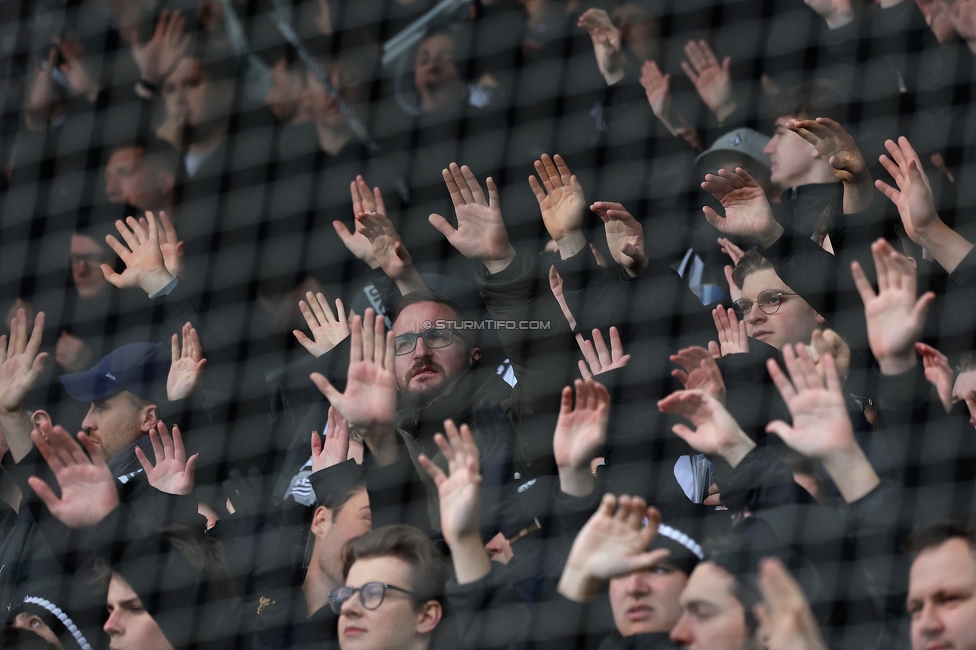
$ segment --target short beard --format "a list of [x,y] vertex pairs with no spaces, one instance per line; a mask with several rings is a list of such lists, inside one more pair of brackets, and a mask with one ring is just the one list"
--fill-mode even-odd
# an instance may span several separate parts
[[405,404],[409,407],[414,410],[425,407],[434,399],[440,395],[447,382],[444,381],[438,384],[421,388],[408,388],[400,392],[401,396]]

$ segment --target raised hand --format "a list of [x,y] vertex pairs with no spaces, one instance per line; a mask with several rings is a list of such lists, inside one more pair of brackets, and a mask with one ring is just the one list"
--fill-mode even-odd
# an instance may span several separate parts
[[657,509],[647,506],[642,498],[623,495],[617,497],[609,493],[604,496],[598,509],[585,524],[574,541],[558,586],[558,592],[565,597],[576,602],[583,602],[598,593],[604,581],[636,571],[647,569],[668,556],[666,548],[647,552],[647,548],[657,535],[660,515]]
[[603,77],[608,85],[612,85],[620,81],[625,75],[623,50],[620,30],[614,26],[609,15],[604,10],[591,8],[581,15],[578,22],[578,27],[584,29],[590,34],[598,66]]
[[697,346],[681,349],[677,354],[670,356],[670,361],[681,365],[683,369],[676,369],[672,371],[671,375],[679,380],[686,390],[701,390],[715,398],[723,406],[726,402],[726,389],[722,375],[711,353],[707,350]]
[[317,432],[312,432],[311,442],[312,460],[312,473],[316,472],[346,461],[350,458],[350,447],[349,424],[334,407],[329,407],[327,425],[324,442]]
[[632,277],[637,277],[648,267],[648,259],[645,253],[643,229],[640,223],[626,210],[622,204],[610,202],[597,202],[590,206],[591,211],[598,215],[604,222],[608,246],[615,262],[622,267]]
[[74,530],[92,527],[106,517],[119,503],[119,496],[111,473],[102,454],[101,447],[82,431],[78,433],[77,442],[61,426],[54,426],[45,421],[30,434],[36,447],[55,475],[61,492],[60,499],[44,481],[34,475],[28,479],[30,486],[55,518]]
[[722,123],[738,108],[732,89],[731,69],[731,57],[726,57],[721,64],[705,40],[695,41],[690,39],[684,49],[690,63],[682,61],[681,65],[682,69],[692,82],[702,100]]
[[587,246],[582,231],[582,226],[585,209],[585,199],[582,187],[558,153],[552,158],[544,153],[540,160],[535,161],[534,166],[539,179],[534,176],[529,176],[529,183],[538,201],[545,226],[551,237],[557,243],[562,260],[571,257]]
[[731,258],[733,265],[737,265],[740,260],[744,257],[745,253],[744,251],[730,240],[721,236],[717,241],[721,248],[721,252],[727,255]]
[[116,227],[126,243],[122,244],[112,235],[106,235],[106,241],[127,266],[121,275],[106,263],[101,266],[104,276],[110,283],[119,288],[140,287],[149,295],[156,293],[172,281],[174,276],[167,270],[161,248],[159,232],[156,219],[151,212],[146,212],[146,216],[148,228],[144,228],[134,217],[128,217],[126,221],[116,220]]
[[702,389],[677,391],[657,403],[661,413],[677,414],[687,419],[695,426],[694,430],[683,424],[675,424],[671,430],[701,454],[722,456],[734,469],[755,446],[755,443],[749,438],[721,403]]
[[419,455],[418,460],[437,486],[439,498],[442,533],[451,550],[458,581],[463,584],[475,581],[490,572],[490,561],[482,543],[479,529],[480,489],[482,478],[479,465],[479,451],[473,439],[468,425],[463,424],[459,430],[451,419],[444,422],[446,435],[436,434],[434,440],[448,464],[449,475],[447,475],[425,455]]
[[482,261],[490,274],[505,270],[515,257],[516,253],[509,240],[500,209],[497,187],[490,177],[486,181],[489,196],[487,200],[475,176],[467,166],[460,167],[452,162],[448,169],[443,169],[442,174],[451,196],[458,224],[456,230],[442,215],[434,214],[429,215],[429,222],[465,257]]
[[823,356],[829,354],[833,359],[838,376],[842,378],[846,377],[850,366],[851,356],[851,349],[843,339],[832,329],[814,330],[811,341],[810,352],[818,372],[822,379],[826,378],[823,362]]
[[176,401],[186,398],[197,388],[205,365],[207,361],[204,357],[198,333],[189,321],[182,327],[182,349],[179,344],[178,336],[174,334],[171,340],[171,365],[167,379],[167,400]]
[[143,468],[151,486],[164,493],[176,495],[185,495],[193,492],[196,465],[199,454],[195,454],[187,459],[179,427],[174,424],[171,436],[161,419],[149,433],[150,441],[154,450],[155,466],[150,462],[140,447],[135,448],[135,454]]
[[844,183],[844,212],[849,215],[867,209],[873,199],[874,195],[872,180],[868,167],[852,136],[838,123],[828,118],[821,118],[813,120],[793,120],[785,124],[787,128],[800,136],[815,147],[823,160],[830,166],[836,178]]
[[954,373],[948,362],[947,357],[935,348],[921,342],[915,342],[915,349],[921,355],[926,379],[935,386],[941,402],[948,413],[952,407],[952,391],[954,383]]
[[[576,331],[576,320],[569,307],[564,294],[563,287],[563,280],[554,266],[550,266],[548,277],[549,275],[550,288],[566,319],[572,330]],[[578,342],[583,339],[577,332]]]
[[62,39],[55,39],[55,44],[60,52],[63,61],[58,68],[68,82],[72,90],[79,95],[84,97],[89,103],[94,103],[97,98],[100,88],[97,80],[90,72],[87,65],[84,61],[85,53],[83,44],[72,36],[67,36]]
[[413,291],[427,291],[428,287],[414,266],[410,255],[389,219],[378,211],[374,211],[356,215],[357,234],[362,234],[371,244],[374,257],[387,276],[395,280],[402,294],[406,295]]
[[300,344],[313,356],[319,357],[331,350],[350,334],[350,330],[343,304],[341,299],[336,298],[336,311],[335,315],[323,293],[306,292],[306,301],[299,301],[299,308],[312,334],[311,340],[300,330],[293,330],[293,334]]
[[916,299],[916,283],[915,270],[907,258],[896,251],[882,238],[870,246],[876,269],[879,289],[876,295],[858,262],[852,262],[852,272],[856,286],[864,303],[869,343],[872,352],[879,364],[883,374],[901,374],[916,364],[914,345],[922,331],[929,308],[936,295],[929,291]]
[[655,116],[663,122],[675,134],[667,120],[671,99],[669,74],[663,74],[656,62],[652,61],[645,61],[642,67],[642,73],[640,79],[640,84],[644,89],[649,103]]
[[760,572],[758,584],[763,600],[755,607],[755,614],[759,624],[757,637],[762,640],[762,646],[771,650],[827,650],[813,613],[801,588],[778,558],[765,558],[760,564]]
[[934,195],[931,185],[918,156],[908,139],[900,136],[897,143],[891,140],[884,142],[890,156],[882,154],[878,159],[895,181],[897,190],[882,180],[875,181],[875,186],[891,200],[897,208],[907,234],[914,242],[924,246],[921,240],[919,231],[926,231],[942,221],[936,210]]
[[712,194],[724,207],[726,214],[722,217],[707,205],[702,208],[707,220],[721,232],[728,235],[748,237],[762,246],[768,246],[775,242],[783,232],[783,228],[774,220],[770,206],[764,191],[750,174],[742,168],[736,168],[735,172],[721,169],[717,175],[707,174],[701,188]]
[[608,349],[602,334],[597,328],[592,331],[593,340],[589,341],[581,338],[580,347],[585,360],[578,361],[578,366],[583,379],[591,379],[595,376],[625,366],[629,363],[631,356],[623,354],[623,346],[618,329],[612,325],[609,331],[610,341],[610,348]]
[[25,309],[19,309],[11,322],[11,332],[9,338],[5,335],[0,337],[0,413],[9,414],[25,412],[27,395],[43,371],[48,352],[38,352],[41,344],[45,317],[44,312],[38,312],[35,318],[33,330],[28,338],[27,331],[27,317]]
[[719,305],[712,311],[713,319],[717,330],[719,347],[721,356],[726,356],[730,354],[747,353],[749,349],[749,338],[746,332],[746,320],[739,321],[734,309],[730,308],[726,309]]
[[161,12],[152,37],[147,43],[139,43],[139,30],[135,27],[131,31],[132,55],[140,71],[143,80],[157,86],[161,85],[167,76],[176,68],[187,51],[191,42],[191,35],[183,35],[185,20],[179,11],[170,12],[164,8]]
[[851,22],[855,19],[855,15],[852,5],[852,0],[804,0],[807,5],[824,19],[829,29],[836,29],[845,25]]
[[37,131],[46,127],[50,109],[56,98],[52,77],[56,63],[58,52],[56,48],[51,47],[45,60],[39,61],[34,71],[26,97],[25,112],[25,124],[28,130]]
[[[165,211],[159,211],[158,216],[162,229],[160,236],[160,249],[162,253],[165,267],[170,274],[177,277],[183,278],[185,274],[184,253],[184,243],[180,241],[173,223]],[[148,220],[145,216],[138,219],[141,226],[148,232],[149,226]]]
[[778,419],[766,426],[766,432],[778,435],[789,447],[808,457],[821,460],[845,500],[850,503],[864,496],[878,485],[879,479],[856,442],[832,355],[826,354],[822,359],[825,378],[821,377],[805,345],[799,344],[794,347],[786,344],[783,349],[783,359],[790,377],[786,377],[774,359],[767,360],[767,368],[792,417],[792,426]]
[[397,394],[397,387],[394,369],[394,344],[392,332],[385,332],[385,323],[383,315],[377,316],[371,308],[366,310],[363,319],[355,314],[350,320],[351,340],[348,376],[345,393],[341,393],[320,373],[312,373],[311,379],[322,393],[348,422],[350,426],[360,431],[364,440],[380,464],[388,464],[395,461],[397,452],[395,423]]
[[574,381],[576,396],[575,407],[573,403],[573,388],[566,386],[562,392],[560,409],[553,440],[553,452],[559,470],[561,491],[579,498],[588,494],[595,488],[595,481],[590,470],[590,462],[600,455],[606,440],[610,403],[610,396],[605,387],[592,379]]

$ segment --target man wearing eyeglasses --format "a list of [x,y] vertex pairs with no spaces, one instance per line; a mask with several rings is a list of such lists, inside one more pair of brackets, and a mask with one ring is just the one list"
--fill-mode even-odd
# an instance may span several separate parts
[[330,596],[331,607],[339,617],[339,645],[342,650],[427,650],[443,616],[443,591],[446,578],[446,567],[440,553],[423,532],[408,526],[390,526],[366,534],[349,542],[344,550],[344,567],[345,585],[334,590]]

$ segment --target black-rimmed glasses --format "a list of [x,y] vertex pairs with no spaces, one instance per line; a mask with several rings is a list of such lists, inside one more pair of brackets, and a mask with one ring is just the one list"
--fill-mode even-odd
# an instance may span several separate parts
[[416,598],[416,594],[408,590],[385,583],[375,582],[369,582],[358,588],[343,586],[332,591],[329,595],[331,609],[336,615],[340,614],[343,604],[358,592],[362,606],[368,610],[375,610],[380,607],[385,597],[386,590],[391,589],[405,593]]
[[784,292],[776,290],[765,290],[758,295],[756,300],[741,299],[736,302],[738,308],[743,315],[747,315],[751,310],[754,303],[758,304],[759,308],[764,314],[771,315],[775,314],[780,308],[783,302],[782,296],[795,296],[799,294],[788,292]]
[[396,356],[400,356],[412,353],[416,348],[417,339],[423,338],[425,345],[428,349],[439,349],[449,346],[453,342],[454,334],[453,329],[443,328],[441,329],[432,329],[417,333],[408,333],[397,336],[394,341],[394,351]]

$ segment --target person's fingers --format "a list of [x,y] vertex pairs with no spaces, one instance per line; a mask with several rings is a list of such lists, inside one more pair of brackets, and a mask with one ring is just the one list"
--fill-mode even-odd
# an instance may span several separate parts
[[[461,189],[458,183],[458,180],[453,172],[453,168],[457,167],[455,163],[451,163],[451,167],[442,170],[442,176],[448,189],[450,195],[455,208],[465,205],[466,201],[462,194]],[[459,170],[457,175],[460,176]]]
[[578,360],[578,368],[580,372],[581,377],[585,379],[593,377],[593,373],[590,370],[586,362],[582,360]]
[[684,61],[680,61],[680,66],[687,77],[691,80],[693,84],[697,85],[698,79],[698,75],[692,66],[688,63]]
[[766,365],[771,378],[774,384],[788,406],[791,402],[797,396],[797,392],[790,380],[782,370],[775,359],[768,359]]
[[[447,478],[443,471],[436,465],[424,454],[420,454],[418,457],[418,461],[434,482],[438,487],[447,480]],[[435,441],[437,440],[437,436],[435,436]]]
[[375,318],[374,333],[374,348],[373,359],[376,364],[384,368],[386,359],[386,340],[385,319],[383,315],[377,314]]
[[45,312],[41,311],[36,314],[33,328],[31,334],[24,347],[24,353],[29,357],[35,357],[38,353],[43,337],[43,330],[45,322]]
[[343,395],[322,375],[319,373],[311,373],[310,378],[321,393],[333,404],[340,404]]
[[41,431],[34,429],[31,432],[31,438],[36,448],[50,468],[55,474],[64,469],[66,466],[55,449],[49,443]]
[[759,182],[745,169],[738,166],[735,170],[736,174],[746,186],[751,187],[759,187]]
[[309,352],[314,354],[315,343],[299,330],[293,330],[293,334],[297,341]]
[[182,438],[182,434],[178,426],[174,424],[172,428],[171,437],[173,456],[182,466],[186,463],[186,459],[185,446]]
[[[327,323],[331,320],[325,312],[330,310],[326,301],[325,308],[310,290],[306,295],[306,299],[305,303],[315,316],[315,318],[320,325],[323,325]],[[306,318],[306,322],[308,322],[308,318]]]
[[716,359],[722,357],[720,347],[718,343],[714,341],[709,341],[708,346],[708,350],[713,359]]
[[560,417],[567,416],[573,411],[573,388],[569,386],[565,386],[562,390],[561,394],[559,415]]
[[563,185],[572,185],[574,176],[568,166],[568,165],[560,154],[556,154],[552,157],[555,164],[556,170]]
[[621,360],[624,350],[622,340],[619,331],[615,326],[611,326],[609,332],[610,342],[611,358],[613,362],[617,362]]
[[866,275],[860,265],[856,260],[851,263],[851,270],[855,285],[861,297],[862,301],[865,305],[877,297],[872,286]]
[[584,358],[587,363],[595,372],[599,372],[602,368],[599,358],[592,342],[584,339],[583,344],[581,348]]
[[923,323],[930,308],[936,297],[936,293],[929,291],[922,295],[916,302],[912,311],[912,319],[916,322]]
[[183,472],[185,481],[191,484],[195,481],[195,472],[199,457],[199,453],[198,453],[191,456],[185,463]]
[[357,180],[350,181],[350,196],[353,207],[353,213],[354,217],[363,212],[362,200],[358,188]]
[[795,436],[795,431],[791,426],[782,420],[775,420],[768,423],[765,428],[765,431],[770,434],[774,434],[780,437],[789,447]]
[[474,203],[474,196],[466,178],[460,166],[452,162],[449,166],[449,170],[461,196],[464,204]]
[[313,459],[321,455],[323,448],[323,444],[322,440],[317,431],[312,431],[311,434],[310,447]]
[[142,449],[137,446],[134,449],[134,453],[143,469],[147,476],[154,470],[153,465],[149,461]]
[[336,305],[336,315],[339,323],[348,327],[347,316],[345,311],[344,304],[341,299],[337,298],[335,303]]
[[362,348],[362,361],[372,361],[374,357],[375,338],[374,334],[375,324],[375,311],[371,308],[367,308],[362,319],[362,338],[361,342]]
[[28,482],[31,488],[52,514],[59,510],[60,500],[54,493],[52,489],[41,479],[35,476],[28,477]]
[[715,210],[708,206],[703,206],[702,209],[706,219],[709,223],[721,232],[725,232],[726,219],[718,214]]
[[586,380],[574,380],[575,398],[575,402],[574,411],[581,411],[589,408],[588,399],[588,394],[589,392]]
[[548,154],[543,154],[541,157],[541,162],[545,172],[544,181],[548,181],[547,188],[558,188],[563,186],[564,182],[554,161]]
[[431,213],[428,218],[429,223],[450,242],[454,237],[457,231],[444,217],[435,213]]
[[[132,249],[136,247],[135,243],[129,247],[123,244],[113,235],[110,234],[105,236],[105,241],[114,252],[125,262],[128,260]],[[131,239],[131,234],[129,234],[127,229],[122,225],[120,228],[120,233],[127,233]],[[102,267],[106,267],[111,268],[108,264],[103,264]],[[117,225],[123,224],[118,220]],[[123,235],[123,239],[125,239],[125,235]]]
[[617,502],[617,497],[613,494],[608,492],[603,497],[596,513],[590,518],[592,519],[598,516],[604,518],[612,518]]
[[547,196],[546,192],[543,189],[534,175],[530,175],[528,178],[529,185],[541,207],[542,202],[546,200]]
[[486,180],[486,184],[488,192],[489,206],[491,207],[495,207],[499,205],[499,196],[498,189],[492,177],[489,176]]
[[472,200],[480,205],[486,205],[486,199],[479,182],[474,174],[466,164],[459,169],[467,185],[468,189],[471,194]]
[[597,328],[592,331],[593,341],[601,366],[601,367],[605,368],[612,365],[612,357],[609,349],[607,346],[602,334]]

